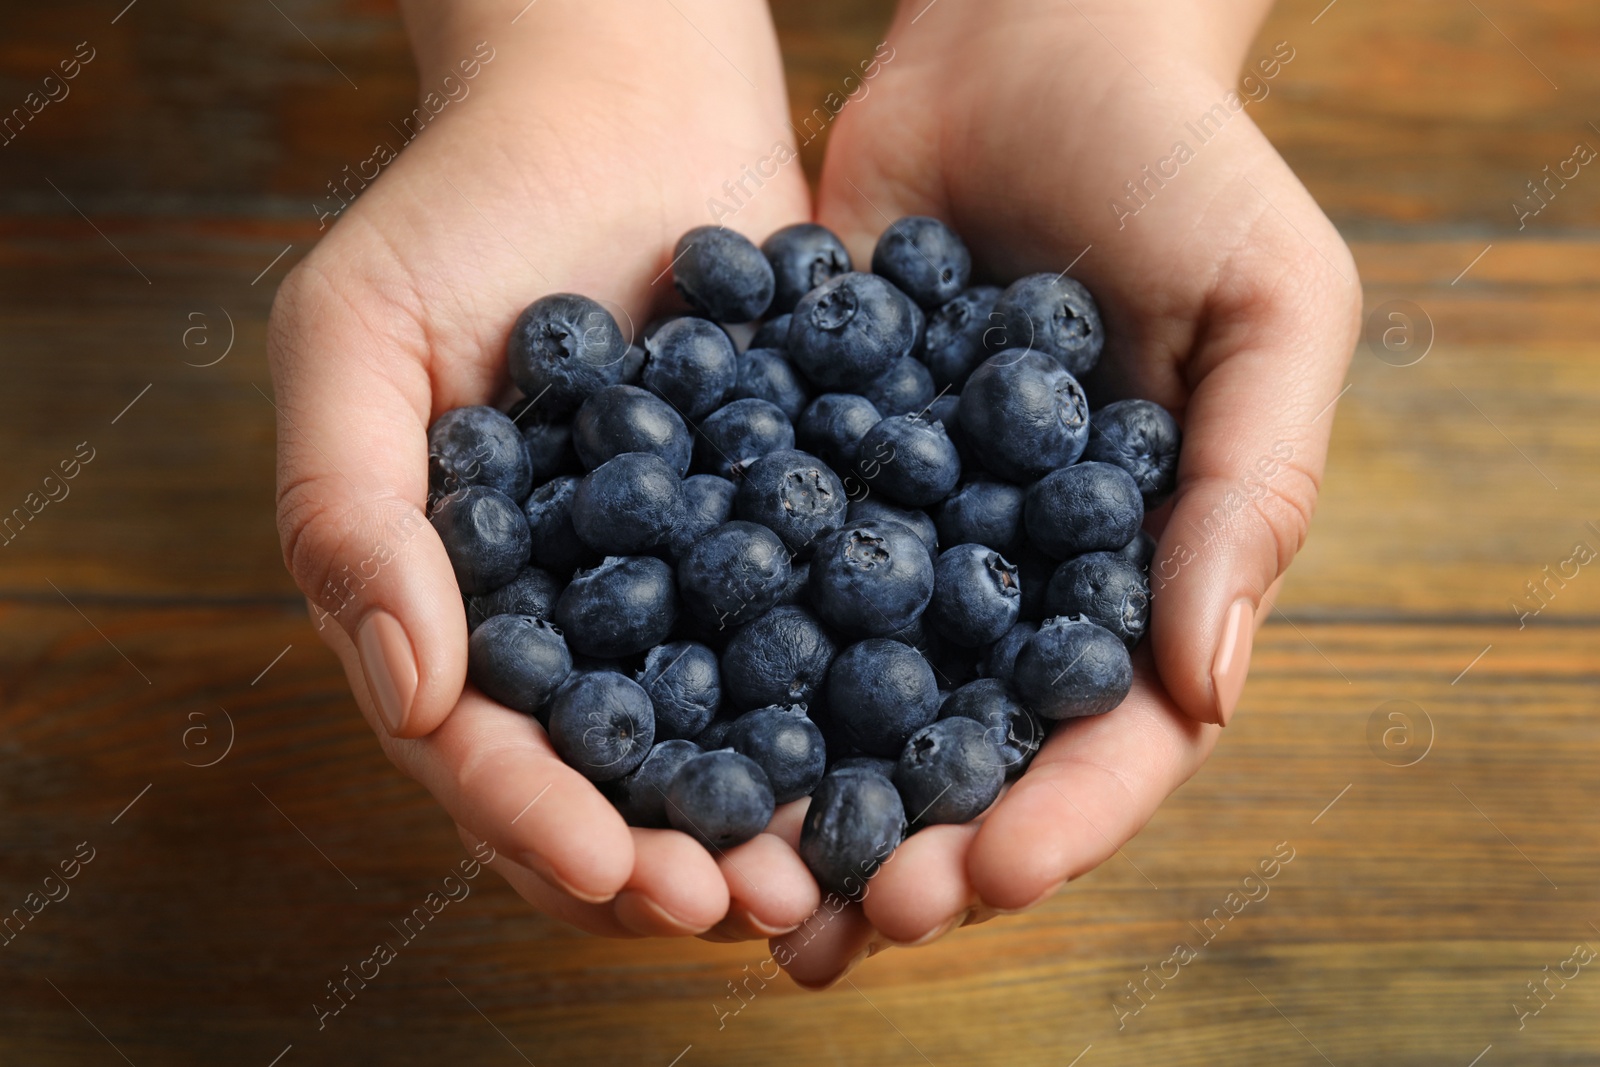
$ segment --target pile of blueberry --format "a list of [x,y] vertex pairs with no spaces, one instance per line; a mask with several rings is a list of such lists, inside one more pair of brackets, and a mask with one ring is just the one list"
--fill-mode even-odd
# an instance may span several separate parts
[[653,322],[634,346],[602,305],[578,294],[546,295],[522,312],[507,343],[510,376],[523,395],[507,411],[475,406],[445,412],[430,429],[430,512],[466,600],[472,682],[495,701],[537,718],[564,760],[598,785],[633,826],[679,828],[715,850],[731,847],[764,830],[776,805],[811,796],[799,851],[824,888],[855,893],[910,829],[978,817],[1039,750],[1046,722],[1110,712],[1131,689],[1130,651],[1147,630],[1152,539],[1140,529],[1146,512],[1173,492],[1179,445],[1178,425],[1158,404],[1124,399],[1091,411],[1079,379],[1100,359],[1105,333],[1091,293],[1065,275],[1031,274],[1004,288],[970,284],[971,256],[954,231],[931,217],[905,217],[881,235],[868,273],[856,272],[839,238],[816,224],[787,226],[758,247],[728,228],[698,227],[680,239],[672,268],[675,285],[694,311]]

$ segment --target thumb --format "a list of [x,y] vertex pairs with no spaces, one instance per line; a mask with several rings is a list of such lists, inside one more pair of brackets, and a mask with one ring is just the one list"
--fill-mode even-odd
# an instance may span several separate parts
[[1359,313],[1359,288],[1353,263],[1327,222],[1310,236],[1333,255],[1331,263],[1300,243],[1293,262],[1262,262],[1259,269],[1233,274],[1228,293],[1214,297],[1208,329],[1195,354],[1190,371],[1199,376],[1184,413],[1184,437],[1173,507],[1150,566],[1153,649],[1160,676],[1176,703],[1197,721],[1226,725],[1241,695],[1259,614],[1272,609],[1267,593],[1303,545],[1316,503],[1336,401],[1355,340]]
[[401,355],[407,346],[401,339],[375,337],[318,273],[299,269],[281,286],[269,324],[269,351],[276,393],[278,447],[277,518],[286,566],[312,606],[313,622],[322,633],[335,626],[350,638],[374,706],[364,710],[393,737],[420,737],[437,728],[458,700],[465,681],[467,633],[463,604],[448,557],[425,514],[431,389],[425,367]]

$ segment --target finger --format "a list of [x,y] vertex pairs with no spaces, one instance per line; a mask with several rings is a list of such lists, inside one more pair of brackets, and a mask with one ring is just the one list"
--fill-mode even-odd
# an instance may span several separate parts
[[1219,278],[1207,323],[1188,367],[1194,387],[1184,413],[1183,441],[1174,506],[1151,565],[1152,603],[1151,637],[1162,679],[1180,708],[1199,721],[1225,724],[1236,707],[1248,669],[1255,625],[1266,589],[1283,574],[1306,538],[1325,462],[1332,415],[1358,329],[1359,296],[1353,264],[1334,230],[1286,170],[1278,188],[1263,175],[1261,195],[1271,199],[1277,210],[1258,204],[1257,228]]
[[828,894],[822,906],[795,931],[772,939],[769,943],[774,959],[798,985],[815,991],[825,989],[843,979],[869,955],[874,931],[859,904],[846,902],[835,894]]
[[764,832],[780,837],[793,850],[798,851],[801,830],[810,801],[809,796],[778,806],[772,819]]
[[394,762],[424,785],[455,819],[508,857],[580,900],[598,904],[611,900],[628,882],[634,867],[634,840],[622,817],[588,780],[558,758],[538,721],[494,703],[471,687],[435,733],[421,739],[388,741],[385,746]]
[[634,869],[625,887],[612,903],[619,923],[636,933],[649,936],[687,936],[702,933],[724,918],[728,910],[729,890],[723,874],[702,845],[677,830],[633,829]]
[[871,879],[862,904],[867,918],[889,943],[906,946],[929,944],[958,926],[977,897],[967,873],[967,854],[980,829],[978,824],[929,826],[908,837]]
[[[564,891],[550,884],[533,871],[516,863],[497,851],[487,863],[526,901],[541,912],[595,936],[619,938],[634,938],[642,936],[619,923],[612,904],[591,904],[576,900]],[[457,824],[458,835],[469,851],[479,855],[484,842],[466,828]]]
[[821,906],[821,891],[794,848],[780,837],[766,831],[745,843],[724,852],[717,859],[730,901],[727,916],[713,929],[720,935],[741,940],[774,937],[795,929]]
[[[423,364],[402,354],[420,346],[415,338],[380,333],[348,307],[315,265],[298,267],[279,291],[269,326],[269,345],[276,396],[278,450],[277,519],[286,564],[303,593],[317,606],[317,625],[342,629],[356,646],[378,725],[393,737],[418,737],[434,729],[452,709],[465,679],[467,633],[460,594],[444,548],[426,518],[427,429],[433,392]],[[385,322],[413,321],[403,306],[385,308]],[[390,279],[389,292],[404,294],[405,284]]]
[[1030,766],[986,818],[968,852],[968,873],[983,905],[1007,911],[1029,908],[1055,891],[1064,882],[1091,870],[1111,856],[1147,822],[1166,797],[1201,766],[1221,730],[1214,726],[1197,723],[1181,712],[1156,684],[1148,659],[1139,655],[1134,688],[1123,704],[1110,713],[1059,723]]

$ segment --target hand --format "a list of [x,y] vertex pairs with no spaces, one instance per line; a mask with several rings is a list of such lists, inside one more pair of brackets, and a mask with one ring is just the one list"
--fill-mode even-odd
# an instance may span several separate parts
[[[1220,0],[1209,5],[1083,0],[1064,5],[1014,0],[982,5],[908,0],[888,38],[895,51],[867,96],[844,110],[832,134],[819,195],[819,220],[843,236],[857,262],[868,262],[877,234],[896,216],[925,213],[949,221],[970,245],[978,272],[1003,280],[1067,267],[1098,296],[1109,341],[1100,367],[1086,383],[1096,404],[1131,395],[1155,400],[1179,415],[1185,434],[1176,499],[1153,518],[1163,528],[1154,564],[1151,637],[1135,654],[1136,682],[1126,703],[1107,716],[1058,725],[1032,766],[976,825],[934,827],[912,836],[874,878],[860,907],[777,940],[797,981],[824,985],[876,946],[931,940],[956,925],[1031,906],[1110,857],[1204,761],[1240,696],[1255,628],[1268,613],[1275,585],[1305,539],[1325,457],[1331,414],[1356,336],[1360,297],[1354,263],[1334,228],[1250,120],[1247,103],[1231,110],[1225,102],[1260,12],[1257,0]],[[1215,106],[1222,118],[1202,142],[1190,128]],[[1142,201],[1127,198],[1126,182],[1144,182],[1146,165],[1155,174]],[[1256,93],[1272,82],[1252,63]],[[1280,78],[1288,48],[1267,68]],[[1174,161],[1178,140],[1193,151]]]
[[[572,291],[602,299],[630,336],[671,284],[663,275],[679,234],[710,219],[706,202],[745,169],[769,157],[788,120],[779,58],[765,5],[688,0],[642,8],[623,0],[533,4],[484,1],[408,10],[424,93],[456,94],[286,279],[273,309],[268,340],[279,415],[278,515],[285,557],[327,644],[339,655],[359,703],[390,759],[429,789],[462,829],[463,841],[493,845],[496,867],[535,905],[585,930],[615,936],[701,933],[715,926],[724,936],[763,936],[792,927],[818,905],[817,889],[792,848],[770,833],[718,859],[681,833],[630,828],[591,784],[557,758],[538,723],[465,688],[467,632],[461,597],[443,547],[423,514],[427,484],[427,425],[448,408],[506,400],[505,342],[522,307],[547,292]],[[810,214],[804,178],[795,162],[764,183],[728,223],[756,239]],[[463,77],[460,61],[477,57],[477,76]]]

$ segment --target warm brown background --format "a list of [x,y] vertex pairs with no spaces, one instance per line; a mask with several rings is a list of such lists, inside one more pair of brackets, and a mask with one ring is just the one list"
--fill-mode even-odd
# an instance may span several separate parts
[[[387,1064],[776,1064],[1452,1064],[1600,1064],[1600,977],[1584,970],[1519,1031],[1512,1004],[1585,941],[1600,948],[1599,787],[1600,576],[1585,568],[1524,631],[1508,603],[1581,538],[1600,549],[1600,432],[1596,431],[1600,173],[1592,164],[1519,234],[1511,198],[1581,141],[1600,148],[1600,8],[1568,2],[1284,0],[1262,40],[1292,42],[1298,55],[1252,112],[1355,245],[1369,306],[1408,298],[1430,316],[1438,338],[1421,364],[1396,369],[1359,350],[1341,406],[1318,527],[1261,639],[1244,706],[1215,758],[1119,857],[1036,912],[870,961],[847,986],[816,996],[776,982],[719,1031],[712,1005],[763,947],[594,941],[534,915],[504,886],[484,876],[320,1035],[310,1005],[327,980],[364,955],[463,855],[446,817],[379,755],[280,567],[271,517],[273,428],[262,332],[274,285],[315,239],[310,200],[411,106],[412,80],[395,14],[385,0],[143,1],[111,24],[123,0],[69,1],[0,11],[0,109],[13,106],[85,38],[98,57],[0,156],[0,511],[10,511],[82,440],[96,452],[71,489],[0,553],[0,912],[17,906],[81,840],[97,850],[71,889],[0,953],[0,1064],[270,1064]],[[796,113],[808,112],[878,40],[884,3],[778,3]],[[1111,997],[1181,938],[1283,840],[1296,859],[1126,1031],[1117,1033]],[[1412,700],[1432,719],[1433,748],[1415,767],[1388,767],[1368,744],[1369,718],[1390,700]],[[362,87],[353,91],[284,18],[286,13]],[[219,707],[238,729],[230,755],[206,770],[228,734]],[[209,369],[228,332],[224,311],[238,327],[232,355]],[[66,196],[149,277],[149,285],[66,200]]]

